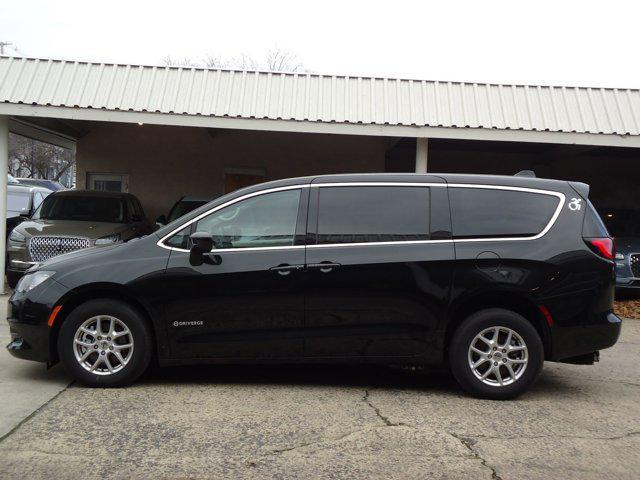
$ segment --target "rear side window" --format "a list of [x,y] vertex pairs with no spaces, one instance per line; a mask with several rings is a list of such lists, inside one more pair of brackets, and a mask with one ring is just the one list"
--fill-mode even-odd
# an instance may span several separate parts
[[551,195],[509,190],[473,188],[449,188],[449,196],[451,205],[453,234],[455,238],[527,237],[539,234],[550,221],[559,204],[559,199]]
[[601,218],[591,202],[587,200],[587,206],[583,226],[583,237],[588,238],[597,238],[608,237],[610,236]]
[[429,236],[429,189],[425,187],[364,186],[360,187],[321,187],[319,191],[318,244],[331,244],[427,240]]

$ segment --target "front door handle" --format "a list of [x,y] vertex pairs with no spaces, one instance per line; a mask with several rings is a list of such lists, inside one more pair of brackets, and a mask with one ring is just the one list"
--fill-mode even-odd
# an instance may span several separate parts
[[275,266],[270,268],[270,271],[272,271],[276,272],[281,275],[285,276],[290,274],[292,271],[296,271],[304,269],[304,265],[298,265],[280,264],[282,265]]
[[325,261],[320,263],[308,264],[307,267],[309,269],[315,269],[319,270],[324,273],[328,273],[332,271],[332,270],[341,266],[341,264],[327,261]]

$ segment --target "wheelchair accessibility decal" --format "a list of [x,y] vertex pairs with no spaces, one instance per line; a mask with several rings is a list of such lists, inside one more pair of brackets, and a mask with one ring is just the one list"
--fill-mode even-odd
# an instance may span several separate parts
[[568,208],[573,211],[577,211],[581,209],[581,203],[582,199],[574,198],[572,198],[570,202],[568,204]]

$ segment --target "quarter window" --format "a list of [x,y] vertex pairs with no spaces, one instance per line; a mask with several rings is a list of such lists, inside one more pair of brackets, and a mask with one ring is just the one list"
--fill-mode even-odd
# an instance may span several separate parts
[[429,189],[425,187],[366,186],[360,187],[319,187],[318,244],[330,244],[428,240],[429,236]]
[[559,203],[559,199],[551,195],[509,190],[473,188],[449,188],[449,196],[451,205],[453,234],[455,238],[527,237],[539,234],[550,221]]
[[[292,246],[294,243],[301,189],[293,189],[261,195],[237,202],[213,213],[199,220],[192,231],[207,232],[213,237],[216,248],[246,248],[288,246]],[[182,248],[188,248],[188,237],[191,227],[186,227],[168,240],[166,245]]]

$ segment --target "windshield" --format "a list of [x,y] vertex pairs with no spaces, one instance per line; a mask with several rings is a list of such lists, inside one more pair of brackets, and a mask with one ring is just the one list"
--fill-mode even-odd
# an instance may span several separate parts
[[21,213],[29,211],[30,205],[30,192],[11,192],[11,191],[7,193],[7,211],[19,212]]
[[205,204],[208,201],[201,201],[195,200],[193,201],[181,201],[176,204],[172,209],[167,220],[168,224],[169,223],[184,215]]
[[604,210],[601,216],[608,230],[613,237],[640,237],[640,212],[633,210],[623,210],[613,209],[611,210]]
[[33,216],[34,219],[55,220],[68,220],[102,222],[113,223],[124,223],[124,204],[123,199],[115,197],[81,196],[79,195],[49,195],[42,203]]

